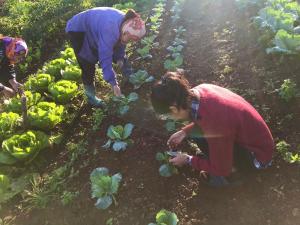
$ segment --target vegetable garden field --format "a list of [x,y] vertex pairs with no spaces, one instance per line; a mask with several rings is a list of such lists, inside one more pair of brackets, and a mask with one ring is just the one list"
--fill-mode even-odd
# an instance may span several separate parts
[[[21,97],[0,100],[0,225],[180,225],[253,225],[300,225],[300,3],[292,0],[86,0],[58,0],[30,1],[8,0],[0,2],[0,33],[24,37],[30,48],[29,55],[24,63],[18,67],[19,80],[23,79],[28,111],[27,125],[23,123]],[[276,150],[271,168],[244,176],[240,185],[222,188],[210,188],[201,182],[199,173],[186,166],[177,168],[169,164],[166,143],[170,135],[183,124],[164,118],[158,118],[153,111],[149,99],[152,84],[168,70],[173,71],[184,68],[188,80],[193,86],[203,83],[210,83],[225,87],[241,95],[254,106],[263,117],[270,128],[276,144]],[[69,44],[64,30],[66,21],[78,12],[97,6],[111,6],[125,11],[133,7],[146,20],[147,34],[141,41],[130,45],[126,52],[136,72],[120,83],[124,96],[113,97],[110,85],[103,80],[101,70],[97,68],[96,87],[97,95],[106,101],[107,110],[91,108],[86,102],[81,81],[81,72],[72,49]],[[179,147],[186,152],[195,153],[195,146],[187,141]]]

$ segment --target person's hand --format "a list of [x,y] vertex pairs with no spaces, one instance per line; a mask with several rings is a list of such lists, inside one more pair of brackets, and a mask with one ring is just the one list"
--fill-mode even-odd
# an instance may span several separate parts
[[113,91],[115,96],[120,97],[122,95],[120,87],[118,85],[114,85],[116,86],[113,86]]
[[2,92],[6,97],[10,98],[14,96],[15,94],[15,92],[10,88],[4,86]]
[[118,60],[117,62],[117,66],[120,68],[118,69],[122,69],[124,65],[124,60],[120,59],[122,60]]
[[169,160],[170,163],[176,166],[179,166],[180,167],[186,164],[188,164],[189,158],[191,156],[187,155],[189,154],[179,153],[177,156]]
[[175,133],[168,139],[167,144],[171,150],[172,149],[173,149],[177,147],[183,140],[186,136],[186,133],[182,130],[179,131]]
[[14,79],[10,79],[12,80],[9,80],[9,84],[10,83],[12,87],[15,92],[19,92],[17,91],[22,87],[24,86],[18,82]]

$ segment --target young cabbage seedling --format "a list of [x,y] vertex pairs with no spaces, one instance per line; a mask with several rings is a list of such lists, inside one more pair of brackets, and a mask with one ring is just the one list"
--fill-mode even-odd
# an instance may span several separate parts
[[129,81],[134,85],[134,89],[137,89],[141,87],[142,85],[142,84],[154,81],[154,77],[149,75],[147,71],[143,70],[140,70],[135,73],[131,75],[130,76]]
[[132,102],[136,101],[138,98],[138,94],[134,92],[132,92],[126,97],[123,95],[119,97],[115,96],[112,97],[112,102],[116,104],[115,105],[117,109],[117,113],[121,115],[122,115],[126,114],[129,110],[129,104]]
[[176,152],[172,152],[169,151],[165,152],[158,152],[156,155],[156,160],[160,161],[162,164],[159,169],[159,172],[161,176],[165,177],[169,177],[173,175],[178,173],[178,169],[173,165],[169,163],[169,159],[176,156]]
[[109,149],[112,144],[112,149],[117,152],[126,150],[127,146],[133,142],[131,139],[128,139],[130,136],[134,127],[134,125],[129,123],[124,126],[124,127],[121,125],[114,126],[112,125],[108,128],[107,132],[107,136],[110,138],[107,142],[103,147]]
[[167,210],[163,209],[156,214],[156,223],[151,223],[147,225],[177,225],[178,221],[179,221],[176,214]]
[[95,206],[99,209],[106,209],[112,204],[113,200],[116,206],[117,202],[114,195],[117,194],[121,180],[122,180],[122,174],[118,173],[112,176],[109,175],[109,171],[108,169],[104,167],[100,167],[93,170],[90,176],[91,184],[92,199],[93,198],[97,198],[97,203],[96,201]]
[[177,56],[174,60],[167,59],[164,63],[164,68],[167,70],[174,71],[178,68],[183,64],[183,57],[181,55]]

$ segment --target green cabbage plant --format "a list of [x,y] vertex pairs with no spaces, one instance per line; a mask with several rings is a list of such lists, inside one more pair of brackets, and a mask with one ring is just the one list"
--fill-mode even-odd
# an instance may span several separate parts
[[279,30],[275,36],[273,42],[275,46],[271,48],[267,48],[266,51],[269,54],[273,53],[290,54],[300,54],[300,35],[298,34],[289,34],[287,31],[283,30]]
[[128,144],[132,143],[132,140],[127,138],[131,137],[130,136],[134,127],[134,125],[129,123],[124,126],[124,127],[121,125],[114,126],[112,125],[108,128],[107,132],[107,136],[110,138],[107,142],[103,147],[108,149],[109,148],[112,146],[113,150],[118,152],[123,150],[123,151],[127,149]]
[[59,82],[53,83],[49,85],[48,89],[55,101],[55,102],[59,103],[64,104],[68,103],[70,100],[78,94],[78,87],[76,83],[77,82],[65,80],[60,80]]
[[138,94],[134,92],[131,92],[127,97],[123,95],[119,97],[115,96],[112,97],[112,100],[115,105],[117,109],[117,113],[121,115],[122,115],[126,114],[129,110],[129,104],[132,102],[136,101],[138,98]]
[[41,150],[49,146],[49,138],[47,135],[40,131],[32,131],[30,130],[22,134],[17,134],[3,141],[2,146],[3,151],[7,152],[8,153],[16,159],[19,160],[30,161],[34,159],[35,157],[39,152]]
[[173,165],[169,163],[169,161],[171,157],[167,152],[158,152],[156,155],[156,160],[157,160],[162,163],[162,164],[159,169],[159,174],[164,177],[169,177],[173,175],[178,173],[178,169]]
[[175,59],[167,59],[164,63],[164,67],[165,69],[170,71],[174,71],[178,68],[183,64],[183,57],[181,55],[177,55]]
[[28,112],[28,120],[30,125],[37,128],[47,130],[52,129],[63,120],[64,110],[64,106],[60,105],[56,105],[55,103],[51,102],[40,102],[35,106],[31,108]]
[[156,223],[151,223],[147,225],[177,225],[179,220],[178,219],[176,214],[167,210],[163,209],[156,214]]
[[7,112],[4,112],[0,114],[0,141],[13,135],[16,130],[17,127],[21,125],[21,118],[18,114],[11,112],[5,113]]
[[91,184],[92,199],[93,198],[97,198],[97,202],[95,204],[96,207],[100,209],[106,209],[111,205],[113,201],[117,206],[117,203],[114,195],[117,194],[121,180],[122,180],[122,174],[118,173],[112,176],[109,175],[109,171],[108,169],[104,167],[100,167],[93,170],[90,176]]
[[134,85],[134,89],[137,89],[141,87],[142,85],[142,84],[146,83],[151,82],[154,80],[154,77],[149,75],[147,71],[143,70],[140,70],[135,73],[131,75],[130,75],[129,79],[130,83],[132,83]]

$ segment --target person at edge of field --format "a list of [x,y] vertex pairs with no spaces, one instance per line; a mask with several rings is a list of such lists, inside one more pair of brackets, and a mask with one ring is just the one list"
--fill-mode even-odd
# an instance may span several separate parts
[[94,80],[95,74],[95,65],[98,61],[103,71],[103,76],[105,81],[111,84],[115,96],[121,96],[121,90],[116,79],[116,76],[112,66],[112,62],[116,63],[121,70],[123,76],[127,77],[134,72],[127,59],[125,52],[126,44],[131,41],[138,41],[144,37],[146,33],[145,23],[141,18],[134,10],[130,9],[126,14],[116,9],[107,7],[96,7],[80,13],[72,17],[67,23],[66,30],[77,58],[77,60],[82,71],[82,77],[85,93],[88,99],[88,102],[93,106],[100,107],[104,104],[102,100],[96,97]]
[[[11,97],[15,95],[15,94],[22,85],[16,81],[15,65],[19,63],[24,60],[28,53],[28,48],[26,42],[20,38],[16,38],[5,36],[0,35],[0,74],[1,78],[4,82],[4,84],[0,83],[0,93],[4,94],[7,97]],[[4,86],[9,83],[11,85],[12,89],[6,86]]]
[[207,183],[211,186],[225,186],[233,184],[231,177],[233,163],[239,160],[243,168],[239,169],[264,169],[271,165],[274,148],[274,141],[271,132],[263,119],[250,103],[240,96],[227,89],[211,84],[202,84],[190,89],[189,82],[185,79],[182,71],[168,72],[152,87],[151,99],[154,110],[160,114],[166,114],[177,120],[192,121],[179,131],[171,135],[167,143],[170,149],[174,149],[189,135],[193,136],[193,141],[197,144],[201,151],[200,155],[192,156],[181,152],[169,161],[176,166],[180,166],[187,164],[198,170]]

